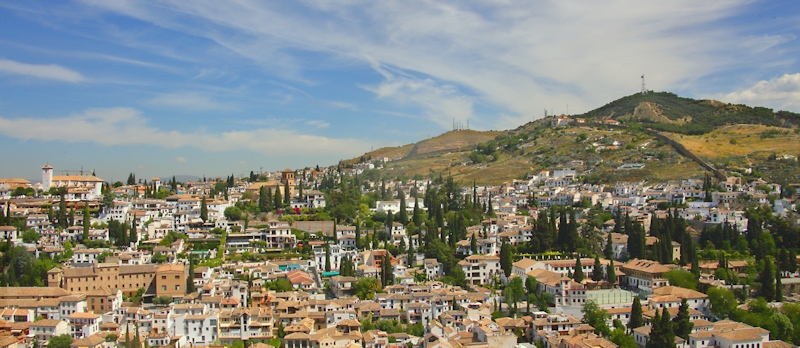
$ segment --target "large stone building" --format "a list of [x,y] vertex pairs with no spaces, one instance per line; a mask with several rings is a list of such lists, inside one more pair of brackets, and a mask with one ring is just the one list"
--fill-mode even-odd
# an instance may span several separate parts
[[182,297],[186,292],[185,286],[186,282],[186,267],[182,265],[165,265],[159,266],[151,264],[139,265],[123,265],[108,263],[95,263],[88,267],[67,267],[63,269],[53,268],[48,273],[48,287],[60,287],[71,292],[86,292],[106,288],[114,291],[118,289],[128,296],[135,294],[139,288],[145,289],[145,293],[158,296],[167,295],[175,297]]

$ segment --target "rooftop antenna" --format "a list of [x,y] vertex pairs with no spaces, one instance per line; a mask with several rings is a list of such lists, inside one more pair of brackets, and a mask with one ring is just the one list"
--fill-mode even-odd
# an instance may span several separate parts
[[641,94],[644,95],[648,94],[648,90],[646,89],[645,80],[645,76],[643,75],[641,75],[642,84],[641,85]]

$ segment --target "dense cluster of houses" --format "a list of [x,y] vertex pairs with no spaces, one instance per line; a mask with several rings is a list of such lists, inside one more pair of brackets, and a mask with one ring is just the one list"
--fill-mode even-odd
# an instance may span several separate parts
[[[477,200],[492,207],[496,216],[466,230],[476,244],[475,252],[470,239],[457,241],[455,251],[468,285],[463,289],[436,281],[444,274],[443,264],[420,253],[393,255],[385,249],[356,249],[356,227],[324,222],[270,220],[251,228],[245,221],[229,221],[224,211],[239,201],[252,199],[264,189],[288,195],[292,209],[325,209],[325,195],[314,188],[324,173],[315,171],[265,173],[261,182],[236,181],[213,198],[214,181],[185,183],[162,199],[144,198],[145,191],[163,184],[157,177],[146,183],[112,187],[113,205],[103,206],[102,180],[93,176],[53,176],[53,167],[44,166],[42,183],[32,185],[21,179],[0,179],[0,206],[14,217],[25,219],[26,227],[41,234],[38,241],[24,243],[21,230],[11,226],[0,226],[0,238],[22,245],[36,255],[60,256],[67,241],[76,246],[70,261],[48,272],[47,288],[6,288],[0,292],[0,348],[42,345],[55,335],[71,335],[74,347],[111,347],[136,337],[142,345],[176,348],[233,344],[236,340],[259,346],[281,336],[286,347],[460,347],[530,346],[534,341],[550,347],[616,346],[581,321],[580,307],[592,300],[615,319],[628,323],[634,296],[642,299],[646,322],[664,307],[674,316],[683,299],[688,301],[695,328],[689,340],[678,342],[683,347],[757,347],[778,346],[764,330],[729,321],[710,322],[709,301],[704,293],[672,286],[663,274],[679,266],[638,259],[627,260],[627,235],[613,232],[613,219],[598,232],[610,238],[618,280],[615,284],[587,280],[594,271],[594,259],[582,258],[580,264],[587,279],[579,283],[572,279],[579,255],[537,255],[514,262],[510,278],[503,274],[498,256],[502,242],[518,246],[534,238],[530,220],[549,207],[589,203],[613,212],[623,210],[635,222],[647,225],[662,203],[685,206],[677,211],[681,217],[710,224],[729,223],[744,232],[748,224],[743,212],[731,208],[732,204],[745,198],[758,202],[781,190],[781,186],[764,182],[743,183],[734,178],[721,183],[725,192],[712,192],[708,203],[700,181],[690,179],[662,184],[620,183],[610,186],[579,183],[576,169],[546,171],[499,186],[464,188],[464,194],[478,193]],[[53,187],[66,189],[65,199],[72,209],[88,205],[99,212],[87,237],[92,241],[110,241],[107,223],[115,221],[134,227],[135,240],[153,244],[152,250],[138,248],[135,242],[120,248],[84,248],[83,216],[77,208],[71,227],[57,229],[44,207],[59,205],[56,196],[10,197],[14,189],[21,186],[47,192]],[[188,244],[220,238],[214,231],[226,230],[225,247],[227,253],[295,249],[299,243],[293,229],[335,236],[333,244],[318,239],[308,242],[312,254],[306,259],[230,263],[192,268],[182,256],[193,252],[199,259],[216,257],[215,250],[191,250]],[[551,294],[550,313],[536,311],[527,316],[492,319],[492,312],[504,308],[502,295],[485,287],[516,277],[537,279],[538,292]],[[365,182],[364,193],[382,186],[388,191],[406,194],[406,210],[427,208],[411,192],[421,197],[432,181]],[[389,263],[394,284],[367,301],[354,296],[354,285],[361,277],[379,278],[383,264]],[[361,329],[363,321],[394,321],[423,327],[420,335]],[[396,222],[385,227],[386,244],[420,247],[419,235],[409,236],[404,225]],[[402,206],[398,200],[378,201],[372,211],[398,213]],[[777,215],[796,209],[791,199],[778,199],[773,206]],[[338,275],[340,263],[347,258],[356,266],[356,277]],[[649,336],[649,325],[634,330],[636,342],[644,347]],[[716,263],[700,264],[705,279],[712,285]],[[292,289],[276,293],[265,286],[284,279]],[[354,175],[373,168],[362,163],[337,175]],[[166,244],[158,243],[171,231],[188,236]],[[125,301],[138,296],[144,299],[144,306]],[[163,263],[154,264],[155,253],[167,258]],[[673,243],[673,256],[680,256],[680,244]],[[744,267],[743,261],[730,261],[729,267]],[[612,260],[600,259],[601,266],[608,267]],[[647,244],[652,247],[655,237],[648,237]],[[198,291],[188,292],[189,283]]]

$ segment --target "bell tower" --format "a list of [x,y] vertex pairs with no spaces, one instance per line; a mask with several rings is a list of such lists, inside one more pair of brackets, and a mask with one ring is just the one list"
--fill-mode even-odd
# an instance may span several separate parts
[[47,191],[49,191],[52,185],[53,173],[53,167],[48,164],[43,167],[42,168],[42,190],[46,192]]

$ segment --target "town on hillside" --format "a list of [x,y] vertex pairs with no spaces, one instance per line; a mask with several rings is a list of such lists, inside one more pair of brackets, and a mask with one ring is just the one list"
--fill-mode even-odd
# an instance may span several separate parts
[[246,176],[179,182],[174,177],[142,179],[131,173],[126,182],[108,182],[95,175],[54,175],[54,167],[42,166],[41,183],[12,177],[0,180],[0,348],[288,347],[378,348],[541,347],[692,347],[748,348],[789,347],[800,344],[800,276],[797,253],[800,247],[796,183],[782,185],[756,178],[707,176],[667,182],[590,183],[574,168],[554,167],[495,187],[455,181],[445,174],[403,178],[381,170],[388,159],[369,160],[358,164],[252,173]]

